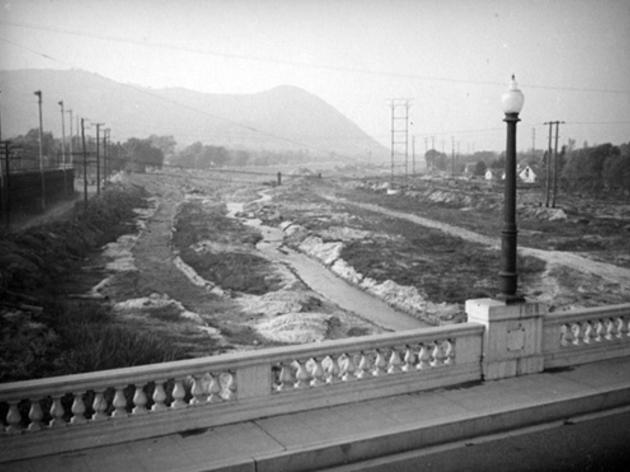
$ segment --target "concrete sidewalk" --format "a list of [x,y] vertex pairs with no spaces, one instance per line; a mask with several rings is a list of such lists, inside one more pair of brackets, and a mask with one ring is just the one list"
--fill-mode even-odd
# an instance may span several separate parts
[[539,374],[391,397],[238,423],[219,427],[189,431],[162,437],[2,464],[0,470],[5,471],[145,471],[286,471],[317,470],[428,447],[468,438],[511,430],[594,412],[630,405],[630,358],[622,358]]

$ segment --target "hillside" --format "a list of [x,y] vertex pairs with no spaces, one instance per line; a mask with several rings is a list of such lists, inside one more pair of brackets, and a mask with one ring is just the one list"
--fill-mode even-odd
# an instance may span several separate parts
[[123,141],[130,137],[145,137],[151,134],[173,135],[178,143],[183,145],[198,141],[208,144],[255,150],[306,150],[313,155],[327,156],[333,153],[343,156],[363,158],[385,157],[388,151],[365,133],[355,124],[322,99],[298,87],[283,85],[260,93],[236,95],[203,93],[179,88],[153,89],[135,85],[120,83],[95,74],[79,70],[32,70],[0,71],[0,79],[3,137],[15,136],[37,126],[38,120],[35,90],[42,90],[44,129],[61,136],[59,100],[63,99],[67,109],[72,109],[75,117],[74,129],[76,133],[76,116],[84,116],[95,122],[103,122],[111,128],[114,139]]

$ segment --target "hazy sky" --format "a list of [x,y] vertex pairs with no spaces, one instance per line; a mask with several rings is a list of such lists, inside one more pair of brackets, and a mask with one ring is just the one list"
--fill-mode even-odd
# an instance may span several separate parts
[[299,86],[327,101],[381,142],[389,144],[390,120],[389,97],[412,98],[411,119],[422,151],[425,137],[435,135],[436,148],[450,151],[451,135],[460,142],[461,150],[500,149],[505,145],[500,96],[514,72],[526,97],[519,132],[519,148],[530,148],[534,126],[538,149],[546,142],[545,120],[564,120],[561,142],[570,137],[592,143],[630,141],[630,1],[561,0],[557,1],[291,0],[169,1],[151,0],[0,0],[0,69],[37,68],[81,68],[115,80],[158,88],[174,86],[215,93],[252,93],[283,84]]

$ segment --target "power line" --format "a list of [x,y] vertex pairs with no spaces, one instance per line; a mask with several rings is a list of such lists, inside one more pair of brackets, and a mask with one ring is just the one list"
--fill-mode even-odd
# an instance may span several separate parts
[[[3,25],[84,37],[101,40],[139,45],[143,47],[167,49],[204,55],[251,61],[272,63],[297,67],[302,67],[335,71],[340,72],[346,72],[429,81],[481,85],[504,86],[503,82],[488,80],[481,80],[463,79],[456,77],[447,77],[384,71],[365,68],[324,64],[315,64],[303,61],[281,59],[244,54],[228,53],[216,50],[196,48],[169,44],[143,41],[116,36],[91,33],[64,29],[41,25],[0,21]],[[630,90],[624,90],[546,85],[524,83],[523,86],[534,89],[557,90],[580,93],[630,94]]]

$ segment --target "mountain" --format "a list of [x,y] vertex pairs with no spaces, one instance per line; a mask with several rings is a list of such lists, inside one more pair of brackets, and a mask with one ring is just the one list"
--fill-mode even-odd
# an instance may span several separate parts
[[[53,131],[54,136],[61,136],[61,124],[59,100],[63,99],[66,110],[72,109],[74,117],[73,132],[77,132],[76,116],[86,117],[93,122],[102,122],[112,130],[113,140],[124,141],[130,137],[144,138],[152,134],[174,136],[179,145],[185,145],[197,141],[207,144],[253,150],[304,150],[315,156],[329,156],[332,152],[339,156],[363,159],[385,157],[388,151],[364,132],[359,127],[322,99],[297,87],[284,85],[255,94],[209,94],[178,88],[155,89],[117,82],[93,73],[80,70],[53,70],[28,69],[24,70],[0,71],[0,101],[2,137],[10,137],[25,133],[38,125],[37,99],[32,92],[42,90],[44,131]],[[66,133],[71,132],[66,120]]]

